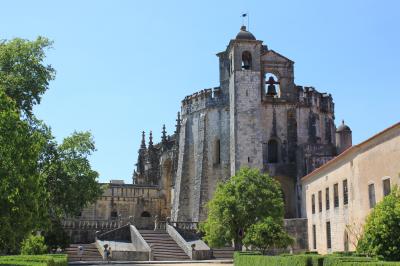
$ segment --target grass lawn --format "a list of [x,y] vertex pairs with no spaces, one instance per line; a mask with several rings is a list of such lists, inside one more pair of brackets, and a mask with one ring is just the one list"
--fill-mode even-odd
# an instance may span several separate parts
[[5,265],[10,266],[15,265],[15,266],[19,265],[40,266],[67,266],[67,256],[63,254],[51,254],[47,255],[18,255],[4,256],[0,256],[0,265]]

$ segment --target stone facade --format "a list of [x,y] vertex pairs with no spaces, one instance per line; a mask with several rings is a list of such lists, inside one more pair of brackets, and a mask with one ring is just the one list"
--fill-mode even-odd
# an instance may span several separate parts
[[303,213],[308,217],[308,245],[310,249],[322,254],[338,251],[355,250],[357,242],[357,235],[361,230],[367,216],[372,208],[390,191],[390,187],[400,184],[400,122],[367,140],[348,149],[334,159],[308,175],[302,178],[303,196]]
[[[132,185],[112,185],[96,204],[85,209],[79,219],[111,219],[143,216],[144,211],[152,217],[158,215],[162,220],[170,216],[172,221],[197,222],[205,220],[207,216],[206,204],[212,197],[218,182],[225,182],[242,167],[258,168],[263,172],[267,172],[281,183],[284,196],[286,218],[302,218],[300,179],[333,158],[340,152],[351,146],[351,130],[343,124],[337,131],[334,122],[334,104],[331,94],[318,92],[315,88],[299,86],[294,81],[294,62],[284,56],[269,48],[242,27],[235,39],[230,40],[226,50],[217,54],[219,61],[220,86],[201,90],[184,98],[181,103],[181,109],[176,120],[176,128],[174,134],[168,135],[163,125],[161,142],[153,143],[152,131],[147,144],[143,131]],[[289,226],[294,234],[299,236],[305,233],[304,226],[300,226],[295,230],[296,221]]]
[[165,217],[169,216],[171,203],[167,197],[170,190],[166,190],[161,187],[153,185],[139,185],[125,184],[121,181],[112,181],[108,184],[101,184],[107,187],[103,194],[95,203],[90,205],[82,210],[79,216],[65,218],[62,223],[65,230],[70,237],[73,243],[89,243],[94,241],[96,232],[105,232],[119,227],[125,224],[129,221],[141,228],[154,228],[154,216]]
[[171,173],[174,179],[172,214],[172,220],[197,221],[205,220],[207,213],[204,205],[212,198],[217,182],[226,180],[242,167],[248,166],[268,172],[281,183],[285,197],[286,209],[285,217],[301,217],[299,182],[301,178],[337,155],[337,149],[335,143],[334,104],[330,94],[319,92],[312,87],[297,86],[294,81],[294,62],[267,47],[243,27],[237,37],[230,41],[226,50],[218,54],[220,77],[220,87],[205,89],[184,98],[181,108],[181,120],[179,136],[173,136],[178,140],[176,172]]

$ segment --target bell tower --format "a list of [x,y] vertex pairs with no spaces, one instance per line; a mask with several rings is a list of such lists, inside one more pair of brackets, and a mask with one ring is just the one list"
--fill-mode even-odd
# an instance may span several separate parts
[[242,26],[235,39],[231,40],[228,46],[226,54],[229,61],[229,82],[228,89],[229,93],[230,129],[230,155],[231,175],[233,175],[242,167],[248,166],[254,168],[262,169],[262,155],[261,134],[260,130],[261,126],[261,101],[262,97],[261,93],[262,85],[261,61],[262,41],[256,40],[253,34],[246,30],[246,26]]

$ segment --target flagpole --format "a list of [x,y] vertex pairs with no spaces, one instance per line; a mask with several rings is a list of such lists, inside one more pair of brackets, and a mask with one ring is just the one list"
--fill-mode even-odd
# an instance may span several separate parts
[[247,12],[248,25],[247,28],[248,26],[248,31],[250,31],[249,22],[249,20],[250,16],[248,10]]

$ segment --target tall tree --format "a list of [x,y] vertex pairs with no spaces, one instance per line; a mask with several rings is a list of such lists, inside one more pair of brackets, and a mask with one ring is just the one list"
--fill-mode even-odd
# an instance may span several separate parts
[[49,65],[44,64],[46,49],[50,48],[53,43],[46,38],[42,37],[38,37],[35,41],[31,41],[18,38],[13,39],[9,41],[4,41],[0,43],[0,84],[3,88],[8,96],[16,102],[18,108],[28,116],[32,116],[32,108],[35,104],[39,104],[42,96],[49,87],[49,82],[55,78],[55,70]]
[[13,252],[17,250],[19,244],[28,233],[38,227],[46,210],[43,205],[47,196],[44,186],[45,181],[40,174],[38,165],[42,150],[46,143],[46,139],[36,131],[33,130],[27,122],[20,119],[19,111],[14,101],[5,94],[4,90],[0,87],[0,225],[0,251]]
[[49,82],[54,79],[55,71],[51,66],[45,64],[45,52],[52,44],[48,39],[40,37],[33,41],[18,39],[0,42],[0,252],[16,252],[22,239],[32,231],[43,229],[67,215],[75,214],[89,203],[97,199],[101,192],[100,186],[97,182],[98,173],[91,168],[88,158],[95,150],[94,142],[90,132],[77,132],[66,138],[62,144],[58,145],[45,123],[37,119],[32,112],[33,105],[40,103],[41,97],[49,87]]
[[[213,198],[208,204],[208,219],[201,225],[201,229],[205,234],[205,240],[211,246],[222,246],[234,242],[236,251],[241,249],[243,241],[250,229],[255,232],[259,229],[264,229],[264,227],[255,227],[256,224],[267,222],[266,226],[272,228],[271,221],[276,222],[279,228],[283,223],[283,216],[284,212],[282,194],[280,184],[275,180],[266,174],[262,174],[256,169],[243,168],[234,176],[225,183],[218,185]],[[249,236],[246,243],[250,244],[253,239]],[[284,231],[280,236],[286,236]],[[281,240],[279,236],[275,241]]]
[[49,199],[48,203],[49,207],[50,215],[52,219],[58,219],[68,215],[75,215],[88,204],[96,200],[101,195],[102,190],[97,181],[98,173],[92,169],[88,158],[95,150],[95,145],[90,132],[75,132],[69,137],[65,138],[62,144],[57,147],[52,141],[48,147],[48,157],[47,155],[48,164],[43,167],[43,175],[45,176],[47,192],[49,193]]

